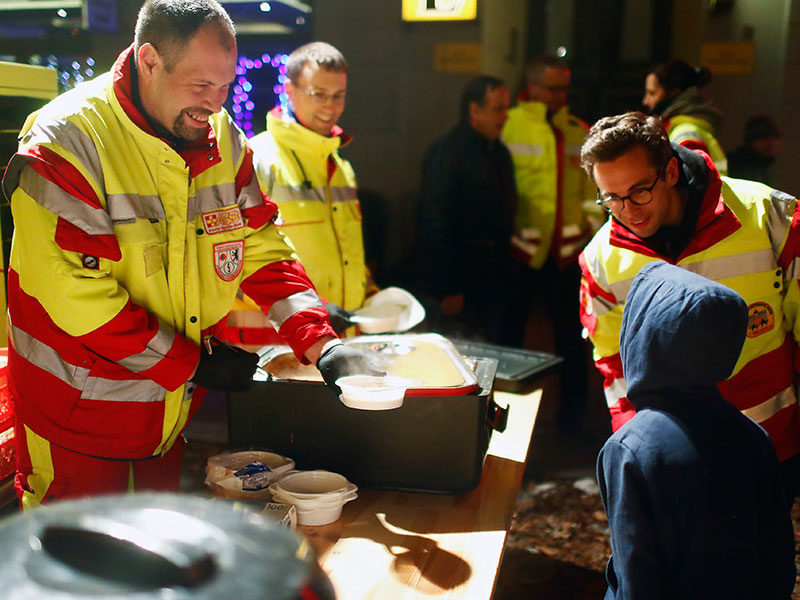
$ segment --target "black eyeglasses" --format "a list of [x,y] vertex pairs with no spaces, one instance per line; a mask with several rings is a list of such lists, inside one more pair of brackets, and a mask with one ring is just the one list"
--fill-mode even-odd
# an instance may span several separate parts
[[652,191],[660,179],[663,172],[669,161],[666,162],[659,170],[655,179],[649,187],[638,189],[625,196],[607,195],[601,195],[599,189],[597,195],[596,204],[601,206],[610,213],[615,214],[621,212],[624,208],[626,199],[636,206],[645,206],[653,201]]

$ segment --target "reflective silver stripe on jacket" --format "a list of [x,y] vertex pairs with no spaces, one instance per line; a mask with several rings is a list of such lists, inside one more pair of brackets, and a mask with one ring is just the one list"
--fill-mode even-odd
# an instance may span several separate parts
[[267,316],[273,327],[277,330],[292,316],[304,310],[311,308],[322,308],[324,305],[315,291],[309,289],[292,295],[274,303],[270,309]]
[[234,203],[235,195],[235,182],[209,186],[202,188],[196,190],[195,195],[188,199],[187,216],[187,221],[193,221],[197,215],[212,210],[230,206]]
[[786,407],[792,406],[797,404],[797,400],[793,388],[789,387],[771,398],[753,407],[740,411],[744,414],[758,423],[763,422],[770,418]]
[[175,332],[159,321],[159,328],[155,335],[149,341],[146,349],[142,352],[117,361],[122,366],[135,373],[139,373],[153,367],[161,361],[168,353],[175,341]]
[[[321,200],[326,198],[326,188],[323,186],[308,188],[302,185],[288,185],[276,184],[272,186],[270,196],[273,201],[278,202],[308,201],[312,199]],[[349,186],[332,186],[330,190],[331,202],[345,202],[357,200],[357,191],[355,187]]]
[[19,187],[45,209],[57,215],[90,235],[114,235],[113,225],[108,213],[102,208],[95,208],[83,201],[78,199],[30,168],[24,168],[19,179]]
[[609,407],[616,405],[622,398],[626,398],[627,392],[626,384],[624,378],[617,378],[613,380],[612,384],[604,389],[607,405]]
[[248,184],[242,188],[236,201],[242,211],[258,206],[263,204],[263,196],[259,186],[258,180],[256,176],[253,176]]
[[151,380],[114,380],[96,377],[90,377],[88,368],[76,366],[66,362],[55,350],[22,330],[10,324],[9,327],[15,349],[20,356],[52,375],[64,383],[82,392],[81,397],[86,399],[122,402],[162,402],[166,395],[166,389]]
[[[54,144],[72,153],[98,185],[103,186],[104,182],[102,164],[95,142],[73,122],[66,120],[59,120],[55,121],[44,119],[45,125],[37,119],[20,144],[25,147],[35,144]],[[105,190],[102,190],[101,194],[105,194]]]
[[228,127],[228,131],[230,136],[232,163],[237,170],[238,168],[244,148],[240,131],[236,126],[229,122]]
[[544,145],[538,144],[540,145],[520,143],[506,143],[506,145],[511,154],[521,155],[540,156],[544,154]]
[[[749,275],[754,273],[770,271],[777,268],[774,253],[770,248],[757,250],[731,255],[718,257],[692,263],[682,263],[677,265],[678,267],[716,281],[738,276]],[[626,298],[633,281],[633,277],[609,285],[612,293],[616,298]]]
[[166,216],[160,197],[156,195],[141,195],[133,193],[121,193],[107,195],[107,210],[111,218],[115,223],[126,222],[132,222],[138,219],[151,219],[164,220]]

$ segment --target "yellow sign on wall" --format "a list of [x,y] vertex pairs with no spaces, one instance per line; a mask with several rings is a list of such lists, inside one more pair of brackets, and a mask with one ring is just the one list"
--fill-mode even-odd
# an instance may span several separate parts
[[701,45],[701,64],[709,68],[714,75],[723,74],[749,74],[753,72],[755,48],[753,42],[707,42]]
[[435,44],[434,55],[434,71],[439,72],[468,73],[479,73],[481,69],[481,43],[459,42],[450,42],[448,43],[439,43]]
[[454,20],[474,20],[477,15],[477,0],[402,0],[402,20],[407,21],[431,21]]

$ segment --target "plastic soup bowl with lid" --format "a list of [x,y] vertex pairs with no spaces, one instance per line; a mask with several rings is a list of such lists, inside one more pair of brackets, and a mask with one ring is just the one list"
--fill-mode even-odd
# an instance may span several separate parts
[[348,407],[364,410],[384,410],[396,408],[402,406],[406,390],[415,382],[409,379],[391,376],[377,376],[353,375],[340,378],[335,382],[341,389],[341,400]]

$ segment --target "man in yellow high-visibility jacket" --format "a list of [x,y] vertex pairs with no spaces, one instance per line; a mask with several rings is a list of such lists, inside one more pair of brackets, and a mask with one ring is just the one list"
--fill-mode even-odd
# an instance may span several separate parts
[[571,77],[569,68],[563,60],[546,54],[533,59],[527,67],[524,93],[518,105],[510,110],[502,135],[514,162],[518,201],[512,241],[512,254],[524,265],[513,311],[518,321],[504,337],[507,344],[522,346],[534,294],[542,294],[553,326],[556,352],[565,358],[561,380],[561,400],[558,418],[561,431],[571,432],[579,428],[583,415],[587,392],[588,362],[588,346],[581,337],[581,327],[575,316],[580,277],[577,257],[593,233],[586,204],[594,199],[593,185],[580,167],[579,157],[586,130],[585,123],[568,113],[567,98]]
[[[349,162],[340,156],[338,150],[352,140],[337,124],[345,106],[347,83],[347,64],[344,57],[335,47],[323,42],[312,42],[296,49],[290,54],[286,64],[288,108],[275,107],[267,116],[267,130],[252,139],[255,168],[263,190],[280,208],[280,228],[291,241],[311,279],[330,312],[333,326],[340,332],[349,327],[348,312],[361,307],[367,295],[377,291],[365,262],[361,211],[354,172]],[[245,296],[238,301],[228,320],[227,340],[253,348],[276,340],[271,326],[258,308]]]
[[[798,363],[800,280],[800,214],[796,198],[758,183],[721,177],[709,155],[671,142],[661,120],[637,112],[601,119],[592,128],[582,151],[582,162],[599,187],[598,201],[612,216],[582,252],[581,319],[594,344],[595,363],[605,378],[605,391],[613,429],[617,430],[635,415],[634,406],[628,401],[626,381],[620,354],[620,329],[630,284],[643,265],[660,259],[723,284],[738,292],[747,303],[749,324],[746,339],[732,374],[718,386],[723,396],[768,432],[785,471],[788,488],[796,492],[800,462],[800,412],[796,390]],[[690,350],[684,360],[702,362],[705,357]]]
[[208,389],[239,390],[249,386],[258,358],[215,342],[240,286],[255,299],[303,362],[315,362],[331,388],[338,376],[349,373],[352,350],[337,340],[321,302],[291,247],[273,224],[278,209],[260,193],[245,137],[222,108],[238,59],[232,21],[216,0],[147,0],[139,13],[134,43],[121,53],[111,71],[60,96],[26,120],[19,149],[10,162],[1,186],[12,207],[15,226],[8,277],[9,329],[9,389],[16,413],[17,457],[16,490],[24,509],[54,500],[134,489],[178,490],[183,429]]

